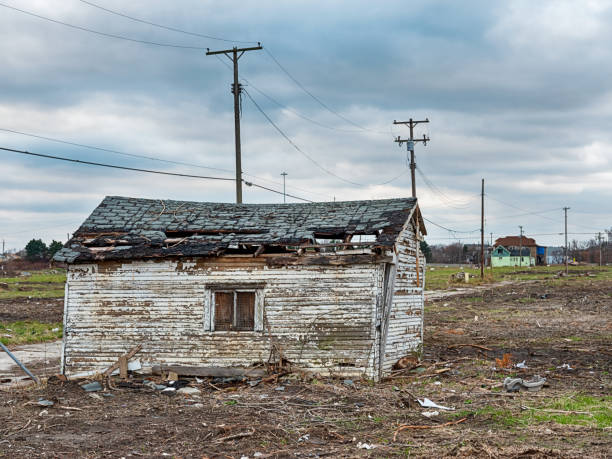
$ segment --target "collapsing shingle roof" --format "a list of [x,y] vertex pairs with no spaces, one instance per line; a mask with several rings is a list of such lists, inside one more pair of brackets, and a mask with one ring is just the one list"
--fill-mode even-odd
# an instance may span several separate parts
[[245,246],[267,246],[282,247],[315,244],[318,238],[350,239],[352,235],[374,235],[376,239],[368,245],[375,250],[392,246],[411,214],[425,235],[425,231],[415,198],[296,204],[235,204],[153,200],[112,196],[105,198],[74,234],[72,239],[54,257],[55,261],[71,263],[98,260],[187,256],[216,256],[230,250]]

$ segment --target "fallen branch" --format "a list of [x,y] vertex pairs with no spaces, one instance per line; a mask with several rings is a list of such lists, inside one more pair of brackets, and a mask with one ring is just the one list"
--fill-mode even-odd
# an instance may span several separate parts
[[222,442],[235,439],[251,436],[253,435],[255,431],[253,429],[252,431],[235,434],[220,438],[215,440],[215,442]]
[[60,409],[68,410],[79,411],[83,411],[83,408],[74,407],[66,406],[62,406],[58,405],[57,408]]
[[448,345],[448,349],[453,349],[463,347],[472,347],[480,349],[487,351],[493,351],[493,349],[481,345],[473,344],[457,344],[449,346]]
[[451,421],[443,424],[433,425],[403,425],[399,426],[394,435],[393,440],[395,442],[398,433],[404,430],[412,429],[416,430],[421,429],[431,429],[440,428],[461,423],[467,420],[467,417],[456,421]]
[[590,412],[584,411],[567,411],[563,410],[547,409],[538,408],[525,406],[521,406],[521,409],[526,410],[534,410],[551,413],[566,414],[577,414],[593,416],[594,415]]

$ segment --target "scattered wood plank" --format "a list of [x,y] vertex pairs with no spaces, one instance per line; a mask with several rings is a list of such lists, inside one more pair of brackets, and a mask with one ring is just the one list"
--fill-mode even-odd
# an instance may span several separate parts
[[219,443],[224,442],[230,440],[251,436],[255,433],[254,428],[253,430],[239,433],[227,436],[214,440],[214,442]]
[[127,363],[130,359],[142,349],[142,345],[138,344],[126,353],[119,357],[119,359],[105,371],[104,370],[103,376],[107,377],[111,375],[114,371],[120,368],[120,361],[121,357],[125,357]]
[[123,380],[127,379],[128,373],[128,361],[125,355],[121,355],[123,356],[120,356],[118,362],[119,362],[120,378]]
[[155,365],[152,369],[153,375],[160,375],[164,372],[173,372],[180,376],[220,377],[248,376],[253,377],[260,377],[265,375],[266,373],[265,369],[261,368],[226,367],[204,367],[190,366],[168,365]]
[[449,346],[448,345],[448,349],[453,349],[463,347],[472,347],[483,350],[488,351],[493,351],[493,349],[481,345],[475,344],[457,344]]

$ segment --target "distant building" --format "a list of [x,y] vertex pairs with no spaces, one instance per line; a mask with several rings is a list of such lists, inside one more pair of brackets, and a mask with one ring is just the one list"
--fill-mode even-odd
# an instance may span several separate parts
[[518,249],[508,249],[500,245],[494,248],[492,253],[491,262],[493,267],[534,266],[535,264],[535,258],[530,256],[530,248],[523,248],[522,252]]
[[565,247],[547,247],[547,264],[551,265],[554,264],[560,264],[564,263],[564,259]]
[[539,265],[545,265],[548,263],[547,258],[547,248],[544,246],[539,246],[533,238],[517,236],[505,236],[507,237],[498,238],[495,242],[494,248],[502,246],[510,251],[516,250],[516,256],[518,257],[519,250],[526,248],[529,250],[529,256],[534,259],[534,264]]

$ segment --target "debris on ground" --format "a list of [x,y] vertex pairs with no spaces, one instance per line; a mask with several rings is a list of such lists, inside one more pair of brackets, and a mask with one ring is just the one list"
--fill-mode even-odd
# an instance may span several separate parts
[[[485,301],[473,301],[473,292],[427,302],[425,312],[424,346],[408,369],[398,369],[382,383],[360,378],[355,372],[337,379],[314,375],[279,374],[206,376],[178,375],[172,385],[165,365],[159,375],[144,373],[147,364],[141,356],[142,370],[128,369],[128,378],[121,382],[120,375],[98,380],[102,390],[87,393],[81,386],[96,380],[74,381],[52,376],[41,386],[0,392],[0,456],[13,457],[138,457],[407,457],[607,457],[612,448],[607,417],[598,416],[610,407],[612,361],[609,342],[611,301],[609,280],[569,277],[544,301],[538,296],[549,289],[545,281],[510,284],[480,291]],[[503,378],[520,376],[528,383],[534,373],[547,377],[546,391],[532,392],[521,386],[519,393],[506,393]],[[513,356],[511,367],[491,369],[495,355],[502,360],[504,352]],[[4,309],[0,300],[0,312],[15,317],[23,312],[12,304]],[[424,407],[416,399],[447,407],[456,407],[455,411]],[[50,314],[51,309],[23,303],[33,313]],[[61,306],[54,307],[53,322],[61,322]],[[196,388],[201,393],[181,394],[176,388]],[[492,352],[473,346],[448,347],[462,342],[490,348]],[[43,374],[43,362],[32,366],[36,374]],[[58,371],[59,361],[47,369],[49,376]],[[39,404],[39,399],[55,403],[52,407]],[[377,447],[373,450],[357,447],[358,443]],[[528,369],[517,366],[524,361]]]
[[371,450],[376,448],[377,446],[373,444],[358,442],[356,446],[358,447],[356,448],[362,449]]
[[451,411],[456,409],[454,408],[439,405],[428,398],[424,398],[423,400],[417,399],[418,403],[423,407],[428,408],[435,408],[444,410],[448,410]]
[[103,388],[99,381],[93,381],[95,382],[87,383],[82,385],[81,388],[87,392],[92,392],[99,391],[103,390]]
[[512,378],[508,377],[504,379],[503,385],[504,389],[508,392],[517,392],[521,389],[525,389],[531,392],[539,391],[543,387],[546,382],[546,378],[543,378],[536,374],[530,381],[526,381],[521,378]]
[[570,364],[565,363],[560,366],[555,367],[558,369],[562,369],[570,371],[574,369],[569,365]]

